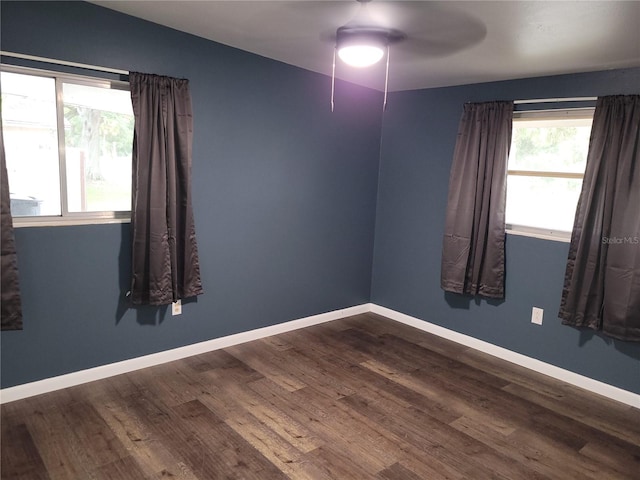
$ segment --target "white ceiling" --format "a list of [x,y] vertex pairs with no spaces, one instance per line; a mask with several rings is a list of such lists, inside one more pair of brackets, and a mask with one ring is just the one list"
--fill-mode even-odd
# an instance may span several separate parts
[[[371,21],[380,26],[402,30],[409,38],[391,47],[389,89],[393,91],[465,84],[519,78],[640,66],[640,1],[373,1],[363,7],[354,0],[342,1],[193,1],[120,0],[91,2],[96,4],[305,69],[331,75],[335,30],[354,19],[364,7]],[[380,90],[384,85],[383,64],[368,69],[354,69],[338,62],[335,76]]]

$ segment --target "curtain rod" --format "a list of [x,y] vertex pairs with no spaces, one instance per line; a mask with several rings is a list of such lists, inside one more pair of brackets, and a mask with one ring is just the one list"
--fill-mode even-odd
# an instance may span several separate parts
[[598,97],[572,97],[568,98],[551,98],[541,99],[519,100],[515,100],[513,104],[525,104],[548,103],[575,102],[592,101],[596,101]]
[[16,53],[5,51],[0,51],[0,55],[8,57],[16,58],[47,63],[73,67],[116,74],[125,75],[129,75],[129,72],[124,70],[110,68],[74,62],[59,60],[36,56],[32,55]]

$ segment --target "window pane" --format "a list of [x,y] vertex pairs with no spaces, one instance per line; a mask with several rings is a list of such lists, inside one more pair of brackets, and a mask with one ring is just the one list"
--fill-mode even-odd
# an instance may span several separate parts
[[69,212],[124,211],[131,209],[131,179],[132,147],[134,120],[129,92],[126,91],[68,83],[63,83],[65,134],[65,151],[67,182],[67,195]]
[[509,161],[509,170],[524,170],[583,173],[585,169],[592,119],[571,119],[567,120],[555,119],[551,125],[549,121],[538,121],[514,122],[512,142]]
[[508,176],[507,185],[507,197],[506,220],[507,224],[528,226],[552,230],[571,231],[573,227],[575,212],[583,180],[557,178],[518,176]]
[[12,216],[60,215],[60,196],[59,163],[54,79],[6,72],[2,72],[0,78],[2,85],[2,121],[11,200]]
[[[516,231],[518,226],[538,228],[543,230],[571,232],[585,169],[590,137],[593,113],[593,109],[569,109],[562,110],[531,112],[522,112],[514,119],[512,142],[508,167],[510,171],[520,171],[520,176],[514,173],[509,175],[507,181],[507,197],[506,222]],[[565,174],[574,178],[563,178]],[[526,171],[532,173],[523,175]]]

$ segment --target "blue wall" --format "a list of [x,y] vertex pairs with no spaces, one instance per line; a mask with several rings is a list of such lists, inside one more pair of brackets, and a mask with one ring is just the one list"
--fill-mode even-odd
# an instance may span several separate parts
[[129,257],[129,225],[19,228],[16,233],[24,308],[24,331],[2,332],[2,388],[363,303],[369,302],[379,153],[382,94],[340,82],[337,88],[336,113],[329,112],[330,79],[322,76],[85,3],[1,2],[1,42],[3,50],[108,67],[190,78],[194,112],[193,202],[205,294],[183,308],[183,315],[174,317],[164,309],[126,310],[122,295],[128,290]]
[[[370,301],[640,394],[640,345],[615,341],[563,326],[556,320],[568,244],[509,235],[507,243],[507,300],[499,305],[446,297],[439,287],[440,253],[450,165],[462,103],[469,101],[546,97],[566,97],[639,92],[640,69],[573,75],[396,93],[391,94],[382,125],[380,93],[339,82],[336,113],[328,113],[329,79],[318,75],[88,4],[80,3],[1,2],[1,43],[4,50],[111,67],[190,78],[195,114],[194,164],[194,206],[205,294],[183,308],[183,316],[173,317],[162,309],[127,310],[124,300],[129,269],[129,225],[112,225],[17,229],[26,330],[2,333],[2,388]],[[545,321],[541,327],[530,324],[531,306],[545,308]]]
[[[633,392],[640,393],[640,344],[617,341],[561,325],[557,317],[568,250],[566,243],[509,235],[507,239],[506,300],[500,304],[445,295],[439,286],[441,249],[450,169],[459,119],[465,102],[606,95],[611,94],[640,93],[640,69],[634,69],[521,80],[395,93],[390,95],[388,112],[384,116],[372,287],[372,302],[419,318]],[[532,306],[544,308],[544,321],[541,327],[530,323]]]

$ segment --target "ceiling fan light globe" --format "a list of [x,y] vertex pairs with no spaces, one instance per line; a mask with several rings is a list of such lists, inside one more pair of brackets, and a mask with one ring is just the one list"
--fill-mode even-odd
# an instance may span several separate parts
[[354,45],[341,46],[338,50],[338,55],[342,61],[351,66],[359,68],[362,68],[370,66],[380,61],[384,54],[384,49],[377,45],[356,44]]

